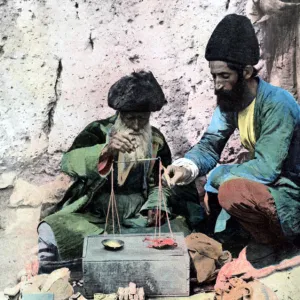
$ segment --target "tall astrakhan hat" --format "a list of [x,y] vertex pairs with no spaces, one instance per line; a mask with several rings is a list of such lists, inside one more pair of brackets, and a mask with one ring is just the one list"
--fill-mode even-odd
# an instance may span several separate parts
[[133,111],[138,112],[148,112],[159,111],[167,102],[164,94],[160,86],[155,78],[151,72],[139,71],[141,72],[133,72],[132,74],[123,77],[114,84],[111,87],[108,94],[108,105],[115,110],[127,112]]
[[209,40],[206,48],[205,57],[208,61],[222,61],[240,64],[243,65],[256,65],[259,60],[259,44],[253,27],[250,20],[245,16],[234,14],[229,14],[222,19],[213,32]]

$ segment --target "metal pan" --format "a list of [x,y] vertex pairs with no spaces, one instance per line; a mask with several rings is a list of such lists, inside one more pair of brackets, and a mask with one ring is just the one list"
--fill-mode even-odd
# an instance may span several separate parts
[[121,240],[117,239],[106,239],[102,241],[102,243],[105,249],[110,250],[118,250],[122,248],[123,248],[124,244],[125,243]]

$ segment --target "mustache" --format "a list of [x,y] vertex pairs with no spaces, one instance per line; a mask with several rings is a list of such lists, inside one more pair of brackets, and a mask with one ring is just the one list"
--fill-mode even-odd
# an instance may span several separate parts
[[218,96],[225,97],[232,97],[232,95],[237,94],[232,91],[224,90],[215,90],[214,93],[218,98]]
[[220,108],[222,111],[231,112],[236,112],[240,111],[245,108],[245,104],[244,97],[249,93],[246,82],[241,76],[236,83],[232,88],[231,90],[227,90],[223,89],[217,90],[215,88],[214,92],[217,98],[217,104]]
[[240,86],[236,87],[231,90],[227,90],[221,89],[223,90],[216,90],[215,88],[214,93],[217,97],[218,96],[231,98],[240,97],[242,96],[245,90],[243,86]]

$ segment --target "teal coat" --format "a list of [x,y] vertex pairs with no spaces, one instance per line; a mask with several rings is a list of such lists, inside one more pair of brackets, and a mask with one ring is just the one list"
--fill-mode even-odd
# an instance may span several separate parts
[[[277,210],[283,231],[287,237],[294,237],[300,234],[300,111],[299,106],[291,94],[258,78],[258,87],[254,115],[256,144],[254,158],[242,164],[226,165],[219,166],[212,172],[207,185],[207,191],[216,192],[222,183],[228,180],[236,178],[246,178],[267,185],[274,198]],[[216,108],[211,123],[201,140],[184,156],[193,161],[199,168],[199,176],[205,175],[217,165],[221,154],[229,138],[238,126],[238,113],[225,113]]]

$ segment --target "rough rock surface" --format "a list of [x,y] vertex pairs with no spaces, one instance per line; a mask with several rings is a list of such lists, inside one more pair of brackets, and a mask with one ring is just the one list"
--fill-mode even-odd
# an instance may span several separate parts
[[8,188],[13,187],[14,182],[16,177],[16,173],[14,172],[5,172],[0,175],[0,189],[4,189]]
[[[123,75],[140,68],[151,69],[164,89],[169,103],[162,111],[154,114],[152,122],[161,128],[171,146],[174,157],[178,157],[197,142],[209,122],[215,102],[207,63],[204,58],[205,46],[213,28],[224,15],[229,12],[246,13],[247,0],[201,1],[187,1],[180,0],[173,2],[154,1],[146,3],[138,0],[116,1],[107,1],[100,5],[96,2],[83,0],[77,1],[56,0],[28,1],[13,0],[0,2],[0,16],[3,21],[0,25],[0,79],[1,83],[0,98],[0,125],[1,129],[0,150],[0,172],[17,171],[17,175],[40,184],[57,174],[62,153],[68,149],[77,133],[93,120],[106,117],[114,112],[106,106],[106,96],[110,85]],[[284,10],[280,15],[272,14],[269,20],[255,26],[261,40],[262,60],[259,66],[262,75],[275,84],[281,85],[297,96],[299,91],[299,63],[297,59],[299,50],[299,16]],[[227,150],[227,155],[239,147],[234,143]]]
[[9,207],[18,207],[22,206],[33,207],[37,207],[44,203],[55,203],[60,200],[70,184],[71,180],[67,175],[60,175],[52,181],[42,185],[37,186],[26,181],[22,179],[18,179],[15,184],[13,192],[10,198]]
[[[198,141],[209,123],[215,102],[208,65],[204,58],[205,45],[214,27],[225,14],[234,12],[246,14],[247,0],[198,1],[170,0],[145,1],[141,0],[122,0],[97,1],[79,0],[34,0],[30,1],[14,0],[0,0],[0,213],[0,235],[1,243],[0,260],[0,290],[13,281],[19,271],[30,257],[30,250],[37,242],[36,226],[38,222],[41,203],[57,202],[70,183],[69,177],[59,177],[59,166],[62,154],[71,144],[75,136],[91,121],[107,117],[114,112],[106,106],[106,98],[109,86],[122,76],[140,68],[151,70],[162,86],[169,103],[163,110],[152,115],[152,123],[160,127],[170,145],[174,158],[179,157]],[[262,76],[274,83],[288,89],[296,98],[300,93],[300,62],[299,58],[300,18],[295,14],[285,13],[273,14],[270,19],[255,26],[261,45],[261,61],[258,67]],[[222,162],[235,162],[237,152],[244,153],[236,133],[227,145],[222,158]]]
[[164,89],[169,103],[162,111],[154,115],[154,122],[161,126],[169,141],[174,155],[181,154],[197,141],[207,123],[214,104],[211,79],[209,75],[207,63],[204,58],[204,48],[213,28],[226,11],[225,1],[215,2],[204,0],[200,3],[196,1],[179,1],[167,3],[163,1],[144,2],[131,0],[123,1],[107,1],[100,4],[90,1],[15,1],[4,1],[0,11],[2,20],[9,20],[0,24],[1,36],[1,89],[0,93],[1,109],[1,127],[0,154],[2,170],[19,168],[24,173],[54,174],[58,171],[61,152],[67,150],[77,133],[93,120],[109,116],[114,112],[106,107],[106,96],[110,85],[121,76],[140,68],[151,69]]
[[[209,122],[215,103],[208,66],[204,58],[205,46],[213,28],[226,12],[226,1],[163,1],[121,0],[101,1],[73,0],[11,1],[0,0],[0,97],[0,187],[7,189],[0,190],[0,234],[2,247],[0,256],[8,259],[1,263],[0,289],[12,282],[19,271],[30,256],[29,251],[37,242],[36,227],[38,223],[41,203],[57,201],[68,185],[69,181],[57,179],[62,152],[68,149],[76,135],[93,120],[107,117],[114,112],[105,105],[108,89],[119,77],[141,68],[149,69],[153,72],[162,86],[169,103],[162,111],[154,114],[152,118],[153,124],[160,127],[170,144],[174,157],[180,156],[198,140]],[[232,155],[235,147],[231,145],[227,155]],[[8,267],[11,273],[7,276],[4,271]]]

